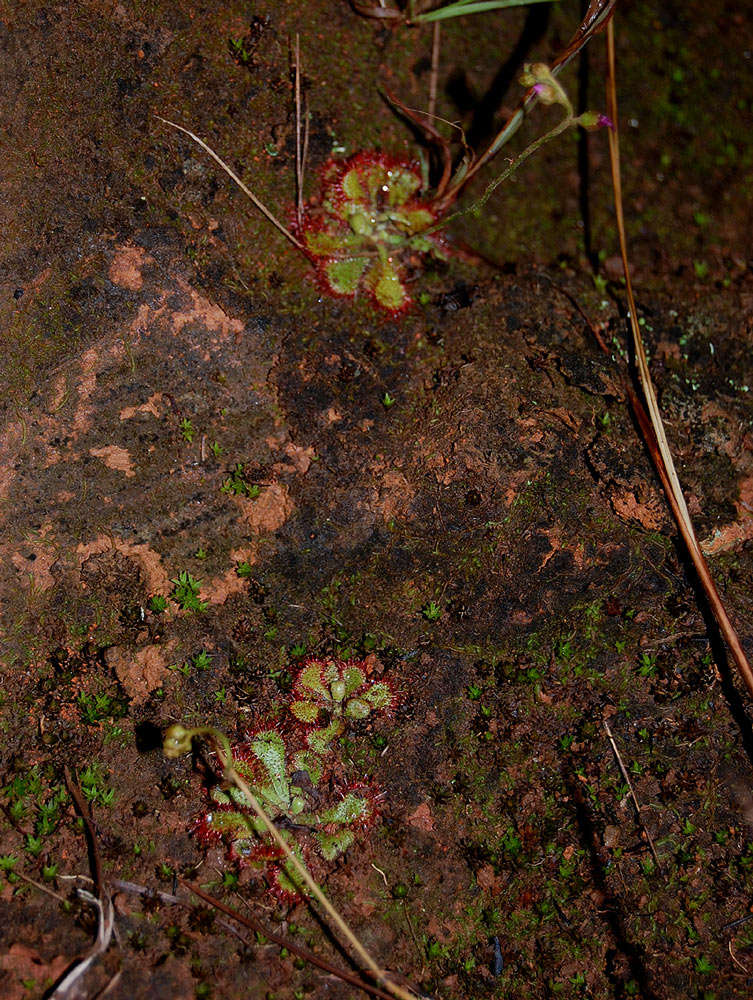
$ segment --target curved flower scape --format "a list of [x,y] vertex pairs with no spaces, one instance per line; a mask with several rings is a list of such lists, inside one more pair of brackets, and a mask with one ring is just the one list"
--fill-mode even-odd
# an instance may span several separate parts
[[361,290],[366,291],[380,307],[396,314],[410,307],[411,299],[406,287],[406,266],[410,258],[430,254],[443,258],[447,256],[442,240],[435,234],[422,235],[439,217],[431,204],[416,197],[422,185],[421,173],[416,163],[377,152],[360,152],[345,160],[329,160],[323,169],[320,202],[317,208],[308,212],[299,227],[298,235],[325,289],[336,296],[354,297]]

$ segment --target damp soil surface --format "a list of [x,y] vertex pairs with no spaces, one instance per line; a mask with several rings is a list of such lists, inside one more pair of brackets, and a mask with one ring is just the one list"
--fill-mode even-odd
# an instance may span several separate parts
[[[64,996],[128,998],[342,998],[366,995],[196,899],[186,882],[342,969],[349,960],[306,903],[281,894],[276,860],[210,835],[224,791],[210,744],[174,761],[160,752],[168,725],[219,728],[237,748],[272,732],[286,749],[277,798],[297,790],[278,822],[362,941],[393,978],[435,998],[733,998],[753,989],[753,745],[750,701],[728,665],[631,414],[625,389],[624,308],[603,134],[562,138],[449,234],[459,252],[413,276],[413,309],[393,318],[368,303],[324,297],[301,259],[194,143],[154,119],[156,112],[201,134],[284,219],[294,203],[296,127],[290,40],[300,33],[304,104],[310,113],[306,197],[327,157],[375,147],[412,156],[416,140],[378,94],[381,84],[419,108],[427,104],[432,31],[386,28],[358,17],[346,2],[223,4],[85,0],[81,4],[12,2],[0,6],[1,111],[7,140],[0,179],[3,404],[0,410],[0,895],[0,993],[7,998],[45,997],[95,944],[97,887],[112,915],[114,937]],[[753,293],[751,225],[753,38],[744,5],[717,0],[617,8],[626,204],[640,319],[666,427],[698,534],[744,648],[753,656]],[[556,10],[508,11],[444,26],[437,110],[480,144],[516,97],[521,62],[551,56],[574,29],[579,5],[564,2]],[[329,680],[305,730],[295,716],[313,696],[299,678],[313,660],[360,670],[355,709]],[[585,106],[603,108],[603,41],[564,80]],[[331,735],[310,759],[293,756],[328,724]],[[369,707],[369,690],[391,693]]]

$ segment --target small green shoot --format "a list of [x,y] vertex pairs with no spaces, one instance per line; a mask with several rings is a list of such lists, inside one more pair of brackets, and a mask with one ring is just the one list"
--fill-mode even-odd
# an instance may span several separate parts
[[156,614],[161,614],[167,609],[168,603],[167,598],[162,595],[152,595],[147,602],[147,608]]
[[190,419],[188,418],[183,418],[180,423],[179,426],[180,431],[183,438],[187,443],[192,443],[195,435],[195,430]]
[[171,580],[173,590],[170,595],[173,601],[183,610],[191,613],[207,611],[208,602],[199,598],[201,581],[192,577],[188,571],[181,571],[177,577]]
[[200,671],[208,670],[211,666],[212,662],[211,655],[206,650],[202,650],[192,658],[192,664],[194,668]]
[[428,621],[432,623],[438,621],[442,613],[442,609],[436,602],[432,600],[421,609],[422,616]]
[[255,499],[260,495],[261,487],[248,481],[244,474],[244,467],[242,463],[237,462],[230,474],[223,482],[221,489],[222,494],[244,497],[248,499]]

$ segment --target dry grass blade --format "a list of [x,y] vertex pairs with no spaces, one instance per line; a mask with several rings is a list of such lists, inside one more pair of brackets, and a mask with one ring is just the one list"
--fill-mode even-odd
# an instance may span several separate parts
[[271,223],[292,243],[300,250],[305,253],[305,248],[295,237],[241,180],[238,176],[204,141],[191,131],[159,115],[154,114],[157,119],[188,136],[209,154]]
[[[648,412],[649,426],[641,425],[648,446],[663,484],[669,503],[683,539],[722,635],[729,649],[749,695],[753,698],[753,672],[735,630],[730,621],[696,537],[668,443],[649,370],[638,322],[628,260],[622,199],[616,85],[614,27],[610,20],[607,31],[608,65],[607,110],[615,127],[609,133],[610,159],[617,227],[626,285],[627,298],[636,362]],[[639,421],[642,416],[636,411]]]
[[301,83],[300,36],[296,32],[295,41],[295,102],[296,124],[296,214],[299,228],[303,218],[303,184],[305,157],[305,144],[302,144]]
[[434,23],[432,31],[432,45],[431,64],[429,82],[428,116],[431,118],[435,117],[436,109],[439,69],[440,41],[441,35],[441,22],[438,21]]
[[618,764],[621,774],[627,785],[637,818],[645,834],[651,852],[658,870],[663,871],[660,860],[657,853],[655,845],[650,833],[642,817],[642,809],[640,805],[631,780],[607,720],[603,720],[603,725]]
[[73,968],[68,972],[49,996],[51,1000],[67,1000],[80,997],[82,993],[80,981],[97,959],[107,951],[112,937],[115,915],[113,905],[108,896],[103,902],[97,897],[79,888],[78,895],[96,909],[98,916],[97,937],[92,947],[86,956],[75,964]]

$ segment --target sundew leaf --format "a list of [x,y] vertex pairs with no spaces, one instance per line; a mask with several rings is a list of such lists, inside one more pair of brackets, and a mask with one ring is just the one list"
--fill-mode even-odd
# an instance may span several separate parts
[[319,814],[319,820],[322,825],[335,824],[347,826],[356,823],[362,822],[370,818],[372,807],[368,800],[355,792],[349,792],[335,805]]
[[[267,876],[270,881],[272,890],[278,895],[282,895],[286,900],[301,897],[306,894],[307,889],[305,884],[289,860],[284,865],[276,866],[270,869]],[[296,854],[300,855],[300,851],[295,851]]]
[[409,305],[410,299],[397,271],[389,260],[378,260],[370,269],[366,277],[367,284],[378,304],[390,311],[397,312]]
[[353,843],[355,839],[354,833],[350,830],[344,829],[331,833],[321,831],[316,834],[315,838],[318,844],[320,852],[325,860],[332,861],[347,850]]
[[344,240],[348,235],[325,230],[310,230],[302,234],[302,240],[307,251],[317,257],[328,257],[343,250]]
[[394,706],[395,696],[390,687],[385,682],[376,682],[359,696],[370,704],[372,708],[379,710],[386,710]]
[[356,666],[351,665],[345,667],[342,673],[342,679],[345,685],[345,696],[348,697],[361,687],[365,682],[366,678],[363,670]]
[[329,689],[324,680],[323,673],[323,664],[319,661],[305,665],[298,677],[297,685],[325,697],[329,697]]
[[351,699],[346,703],[345,714],[348,718],[357,719],[362,719],[367,718],[370,713],[371,709],[368,703],[361,698],[356,697]]
[[338,295],[351,296],[356,292],[367,265],[367,260],[363,258],[347,258],[339,260],[328,260],[323,267],[326,280],[332,292]]
[[307,724],[315,724],[318,719],[320,711],[320,705],[313,701],[303,700],[295,700],[290,705],[290,712],[300,721]]
[[331,742],[339,736],[344,730],[344,726],[340,718],[335,718],[327,727],[311,731],[306,735],[306,739],[311,750],[316,754],[323,755],[329,753]]
[[237,843],[248,841],[249,844],[265,830],[262,821],[255,817],[233,809],[220,810],[211,812],[211,819],[207,818],[207,826],[212,832],[232,838],[235,850],[239,850]]
[[265,797],[269,798],[284,811],[288,809],[290,802],[290,787],[285,768],[285,745],[281,736],[272,730],[256,734],[251,744],[252,751],[264,768],[269,781],[262,781],[260,790]]
[[348,199],[362,205],[368,204],[369,195],[368,186],[364,182],[365,170],[360,166],[347,170],[342,178],[341,185],[342,190]]
[[404,207],[390,215],[391,219],[398,225],[403,228],[410,234],[419,232],[427,228],[433,224],[435,219],[431,212],[427,209],[422,207]]
[[387,198],[387,203],[391,209],[402,205],[421,187],[421,178],[417,173],[404,167],[393,167],[386,181],[388,187]]
[[322,667],[322,678],[327,687],[327,695],[330,696],[332,683],[340,678],[338,666],[336,662],[332,660],[327,660]]

